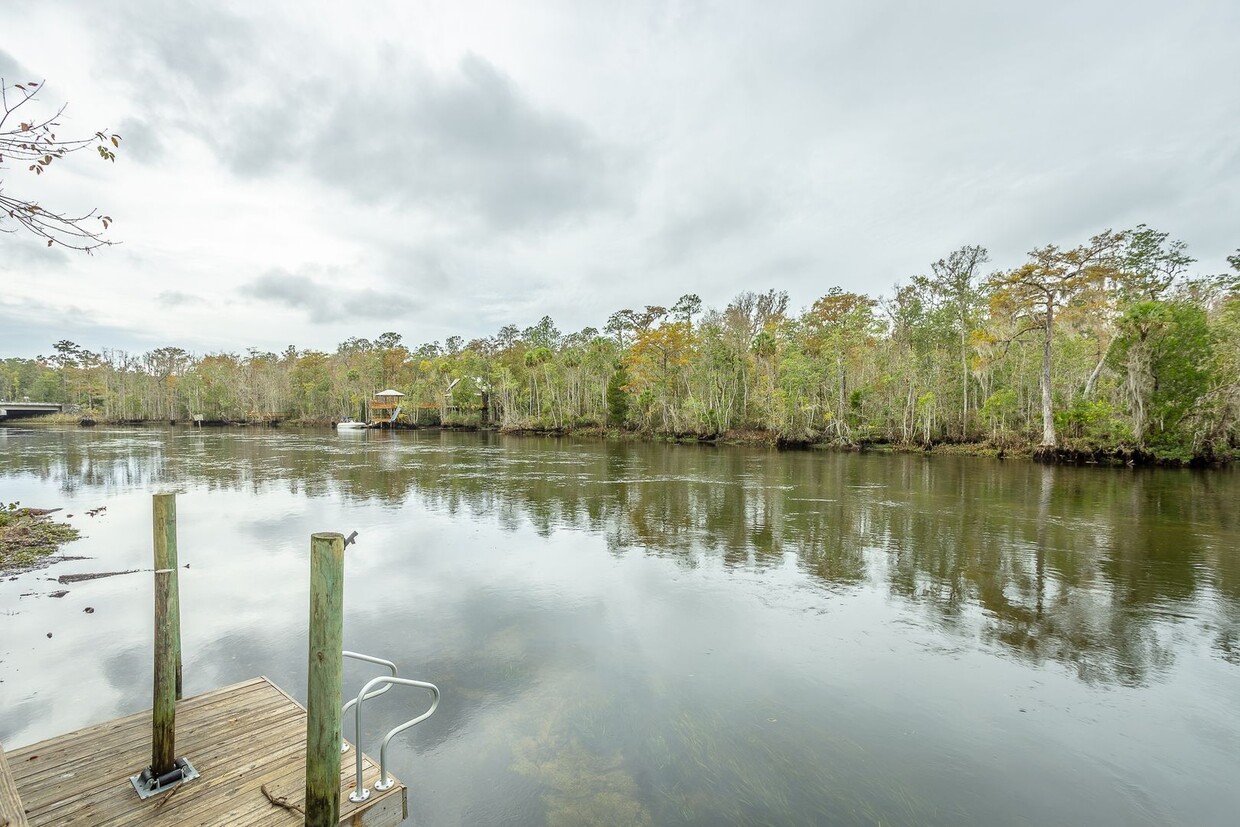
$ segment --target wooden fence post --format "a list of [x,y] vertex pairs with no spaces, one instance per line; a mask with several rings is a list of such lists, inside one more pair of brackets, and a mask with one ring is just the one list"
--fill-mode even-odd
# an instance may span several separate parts
[[315,533],[311,540],[311,579],[310,592],[305,815],[305,827],[337,827],[339,821],[341,786],[341,699],[342,687],[344,536],[338,533]]
[[156,777],[175,769],[175,706],[182,693],[181,666],[175,494],[153,494],[154,584],[154,653],[152,771]]

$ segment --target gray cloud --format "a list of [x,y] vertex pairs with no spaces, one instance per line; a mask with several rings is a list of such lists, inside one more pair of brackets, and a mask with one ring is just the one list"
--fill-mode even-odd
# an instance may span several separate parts
[[242,73],[261,50],[262,44],[252,22],[234,13],[222,4],[200,0],[186,0],[173,6],[157,2],[131,3],[103,11],[93,10],[94,21],[123,48],[113,53],[126,71],[139,72],[140,90],[147,101],[159,101],[164,108],[179,102],[194,107],[202,102],[203,97],[236,88]]
[[[282,173],[311,176],[364,202],[456,212],[459,220],[474,220],[491,232],[542,227],[578,220],[596,211],[628,202],[622,185],[633,157],[604,141],[581,120],[532,102],[507,73],[482,56],[467,53],[453,68],[439,72],[395,45],[380,46],[380,66],[371,70],[328,73],[299,61],[295,72],[277,56],[255,22],[211,4],[188,3],[169,13],[163,6],[138,6],[106,23],[126,45],[126,62],[148,79],[137,91],[144,110],[159,110],[195,124],[195,130],[238,176]],[[140,120],[129,130],[151,147],[136,150],[141,161],[160,146]]]
[[376,251],[380,261],[378,272],[386,282],[398,286],[404,295],[418,297],[418,332],[414,337],[420,342],[460,335],[471,337],[493,333],[506,323],[532,324],[549,312],[558,313],[563,304],[580,304],[576,287],[550,272],[521,262],[492,247],[450,237],[434,237],[416,242],[399,242],[380,244]]
[[652,242],[660,263],[666,265],[679,265],[691,259],[707,247],[728,246],[745,240],[761,230],[763,224],[776,218],[778,208],[762,189],[746,194],[730,192],[721,197],[704,198],[689,211],[671,216],[653,235]]
[[143,163],[152,163],[158,161],[164,154],[163,143],[156,130],[146,121],[133,117],[127,117],[121,121],[116,130],[123,138],[123,157]]
[[[291,309],[305,311],[313,322],[340,321],[354,319],[396,319],[418,307],[411,299],[400,293],[351,286],[349,275],[338,268],[304,268],[296,274],[280,268],[273,268],[244,286],[241,291],[246,295]],[[320,278],[312,278],[306,272],[315,272]]]
[[175,290],[162,291],[156,298],[157,303],[162,306],[172,308],[205,304],[205,299],[197,295]]
[[[625,163],[620,152],[606,145],[583,124],[569,117],[535,107],[503,72],[482,57],[467,55],[452,74],[438,75],[414,64],[395,80],[399,95],[389,95],[389,88],[374,86],[340,96],[323,127],[311,142],[309,156],[325,161],[312,166],[313,173],[364,198],[460,210],[481,217],[491,228],[512,229],[573,220],[615,203],[620,196],[616,188]],[[341,146],[360,148],[360,153],[340,152]]]
[[9,53],[0,48],[0,78],[4,79],[6,84],[11,85],[18,82],[23,82],[36,79],[28,76],[28,74],[15,59]]
[[158,346],[151,337],[124,327],[98,323],[90,309],[73,305],[62,306],[45,301],[19,300],[0,301],[0,355],[32,358],[39,353],[49,353],[54,342],[63,339],[69,339],[90,350],[98,352],[105,348],[140,350]]
[[[508,74],[484,57],[468,53],[449,69],[436,70],[401,46],[379,45],[379,67],[327,74],[310,63],[281,59],[256,22],[210,5],[191,3],[171,13],[158,6],[139,6],[107,24],[126,45],[125,62],[151,80],[135,90],[145,112],[157,111],[193,129],[238,176],[281,174],[313,177],[370,206],[419,207],[453,215],[458,222],[473,222],[490,232],[541,228],[579,221],[600,210],[631,205],[625,179],[633,172],[634,154],[604,140],[584,122],[554,108],[535,104]],[[135,120],[129,128],[144,145],[135,157],[147,161],[161,146],[145,123]]]
[[30,273],[39,273],[63,267],[69,262],[70,258],[63,247],[56,246],[48,247],[42,239],[19,230],[12,233],[7,232],[9,228],[0,222],[0,228],[4,228],[6,232],[0,236],[0,242],[3,246],[3,256],[0,260],[0,273],[10,274],[15,277]]
[[338,78],[304,79],[282,85],[278,95],[239,108],[229,120],[229,128],[212,136],[217,150],[237,174],[258,174],[293,168],[346,192],[362,203],[423,208],[454,216],[457,222],[477,222],[488,231],[526,230],[579,221],[598,211],[627,203],[623,180],[633,158],[602,140],[580,120],[534,105],[505,73],[479,55],[466,55],[452,71],[439,72],[390,52],[381,76],[352,81],[346,88]]
[[[244,101],[259,96],[268,104],[280,99],[269,86],[267,67],[255,68],[264,52],[264,43],[254,22],[217,3],[187,0],[172,8],[160,2],[136,2],[104,11],[91,7],[86,13],[115,46],[110,49],[116,68],[135,79],[133,94],[137,111],[124,118],[116,130],[123,136],[125,155],[143,163],[152,163],[164,156],[168,141],[184,141],[184,135],[168,134],[180,129],[197,134],[224,155],[243,137],[235,134],[239,129],[253,132],[254,124],[271,124],[269,112],[257,112],[254,121],[232,119],[244,107]],[[289,125],[279,120],[278,125],[286,130]]]
[[[528,325],[547,312],[565,329],[600,324],[611,311],[698,292],[708,305],[723,306],[740,290],[787,289],[796,308],[834,286],[880,293],[966,242],[989,246],[996,267],[1014,266],[1033,245],[1076,243],[1102,228],[1146,222],[1186,240],[1204,272],[1218,271],[1238,242],[1234,216],[1240,213],[1240,99],[1229,90],[1240,5],[1226,0],[1133,1],[1119,14],[1105,4],[1037,7],[969,0],[947,4],[791,2],[763,9],[739,2],[639,3],[604,14],[576,4],[418,7],[388,4],[372,15],[339,16],[328,5],[184,4],[66,5],[74,36],[36,50],[38,23],[13,17],[0,68],[20,60],[61,85],[74,115],[116,125],[126,139],[116,173],[139,169],[115,198],[97,197],[124,225],[126,252],[145,254],[142,262],[97,256],[90,270],[76,257],[56,264],[72,284],[106,280],[120,296],[131,274],[176,294],[216,267],[236,303],[235,326],[279,306],[299,312],[267,314],[272,347],[292,341],[322,347],[353,333],[346,320],[401,314],[419,339],[488,334],[505,321]],[[214,347],[235,348],[235,328],[189,319]],[[78,196],[76,170],[98,174],[102,165],[81,164],[41,184]],[[43,268],[45,261],[3,250],[0,268]],[[374,277],[362,289],[343,288],[342,261]],[[111,57],[88,73],[78,69],[83,52]],[[159,231],[141,236],[148,210],[165,219]],[[118,301],[111,316],[145,321]],[[179,175],[161,177],[140,166],[156,162]],[[236,272],[266,274],[237,290]],[[341,324],[305,326],[306,316]]]

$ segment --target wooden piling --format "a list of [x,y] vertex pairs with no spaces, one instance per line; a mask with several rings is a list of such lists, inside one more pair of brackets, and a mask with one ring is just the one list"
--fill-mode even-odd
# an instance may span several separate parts
[[181,696],[179,597],[177,579],[175,494],[155,494],[153,499],[154,573],[154,667],[152,725],[152,772],[157,776],[174,770],[175,757],[175,703]]
[[154,567],[157,572],[166,569],[171,570],[170,600],[168,604],[167,622],[172,632],[176,656],[175,663],[175,700],[183,699],[183,680],[179,600],[179,582],[176,514],[176,495],[172,493],[153,494]]
[[305,814],[305,827],[337,827],[339,821],[341,786],[341,703],[342,683],[344,536],[338,533],[315,533],[311,541],[311,584],[310,593]]

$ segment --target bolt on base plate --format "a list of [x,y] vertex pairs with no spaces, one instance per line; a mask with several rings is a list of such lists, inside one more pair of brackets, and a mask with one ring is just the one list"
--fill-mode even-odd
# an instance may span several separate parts
[[160,779],[152,774],[149,768],[137,775],[128,778],[142,800],[167,792],[178,786],[199,777],[199,773],[187,759],[179,758],[175,760],[176,769],[180,771],[180,776],[167,781],[162,785],[158,783]]

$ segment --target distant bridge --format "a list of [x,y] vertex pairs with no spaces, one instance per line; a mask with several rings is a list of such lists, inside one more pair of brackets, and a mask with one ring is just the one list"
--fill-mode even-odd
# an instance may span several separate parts
[[0,420],[31,417],[62,412],[65,406],[58,403],[52,403],[21,401],[6,401],[0,400]]

